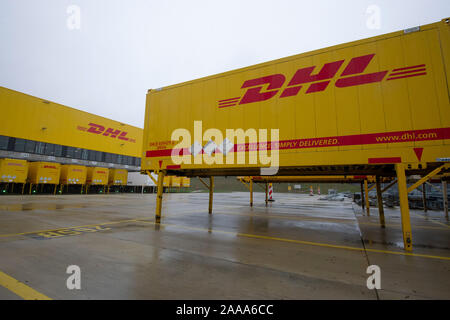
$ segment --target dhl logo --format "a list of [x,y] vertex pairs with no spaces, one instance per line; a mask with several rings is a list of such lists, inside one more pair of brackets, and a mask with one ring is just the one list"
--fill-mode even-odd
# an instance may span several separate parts
[[58,168],[56,166],[44,165],[43,168],[56,169]]
[[16,163],[10,162],[6,165],[11,166],[16,166],[23,167],[23,165],[19,163]]
[[84,127],[80,126],[77,127],[78,130],[84,131],[96,134],[101,134],[104,136],[108,136],[112,138],[116,138],[121,140],[128,141],[134,143],[136,142],[136,140],[125,136],[129,133],[128,132],[122,131],[117,129],[111,128],[106,129],[104,126],[97,124],[93,123],[89,123],[89,128]]
[[[244,81],[240,89],[248,88],[243,96],[218,101],[218,107],[221,108],[251,103],[256,102],[265,101],[275,96],[281,91],[279,98],[283,98],[295,96],[299,93],[303,86],[307,86],[305,94],[307,94],[324,91],[341,68],[345,60],[340,60],[324,64],[318,73],[312,74],[316,66],[301,68],[297,70],[285,88],[281,90],[286,81],[286,76],[280,73]],[[388,70],[371,73],[363,73],[375,55],[375,54],[361,56],[352,58],[333,85],[338,88],[343,88],[371,83],[381,82],[386,77],[386,81],[424,75],[426,75],[426,69],[425,64],[416,65],[402,68],[394,69],[389,74]]]

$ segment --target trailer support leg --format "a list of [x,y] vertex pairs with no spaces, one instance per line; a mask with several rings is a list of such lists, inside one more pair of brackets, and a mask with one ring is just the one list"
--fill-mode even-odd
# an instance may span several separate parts
[[32,192],[32,185],[34,184],[30,183],[29,193],[31,196]]
[[54,190],[53,194],[56,195],[57,190],[57,186],[59,185],[55,184],[54,189]]
[[156,223],[160,223],[161,217],[162,200],[163,196],[163,182],[165,174],[165,171],[162,170],[158,173],[157,190],[156,206],[155,219]]
[[367,180],[368,179],[364,180],[364,184],[365,198],[365,204],[366,208],[367,216],[370,216],[370,207],[368,191],[368,184]]
[[447,181],[442,181],[442,188],[443,198],[443,202],[445,217],[448,218],[448,204],[447,187]]
[[380,177],[378,176],[376,176],[376,187],[378,204],[378,208],[379,214],[380,224],[382,228],[385,228],[385,220],[383,202],[381,188],[380,181]]
[[406,179],[405,170],[405,165],[400,163],[395,165],[397,176],[397,180],[400,203],[401,217],[404,246],[405,251],[412,251],[412,233],[411,229],[409,208],[408,199],[408,195]]
[[422,195],[423,205],[423,209],[426,214],[427,211],[427,207],[426,190],[426,186],[425,182],[422,186]]
[[363,182],[361,182],[361,201],[362,213],[364,213],[365,207],[364,191],[363,190]]
[[23,183],[22,190],[22,196],[24,194],[25,184],[26,183]]
[[252,208],[253,204],[253,180],[251,179],[249,183],[250,199],[250,205]]
[[267,207],[268,204],[268,184],[266,181],[265,186],[265,203]]
[[213,199],[214,181],[214,177],[212,176],[210,176],[209,194],[209,208],[208,210],[209,214],[212,214],[213,204]]

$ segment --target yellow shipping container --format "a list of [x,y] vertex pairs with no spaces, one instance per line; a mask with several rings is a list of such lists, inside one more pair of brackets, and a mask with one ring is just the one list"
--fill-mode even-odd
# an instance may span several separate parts
[[[170,174],[207,174],[220,175],[259,174],[259,167],[279,167],[278,174],[289,175],[304,174],[301,168],[323,168],[320,173],[332,171],[336,174],[368,174],[381,165],[403,163],[420,169],[450,159],[450,109],[449,96],[450,74],[450,29],[449,18],[440,22],[322,49],[260,64],[150,91],[147,93],[143,149],[142,170],[168,170]],[[278,163],[264,159],[259,151],[268,147],[279,152]],[[244,140],[236,139],[236,132],[228,134],[227,130],[243,129]],[[185,156],[174,160],[173,153]],[[174,132],[177,138],[172,140]]]
[[182,177],[182,187],[190,187],[190,178],[188,177]]
[[28,163],[26,160],[10,159],[6,158],[4,159],[0,159],[0,182],[7,183],[26,183],[27,178],[28,174]]
[[171,186],[174,187],[181,187],[181,183],[182,179],[181,177],[173,176],[171,176]]
[[111,185],[127,185],[128,173],[128,171],[123,169],[110,169],[109,176],[109,180],[108,184]]
[[170,187],[171,185],[171,176],[165,176],[163,180],[163,186],[166,187]]
[[87,170],[87,179],[86,183],[90,185],[107,185],[109,181],[109,170],[108,168],[98,167],[88,167]]
[[49,184],[59,184],[60,180],[61,168],[61,164],[57,163],[47,162],[30,162],[29,165],[28,178],[28,182],[34,184],[42,184],[40,183]]
[[87,171],[87,167],[78,165],[62,165],[61,168],[60,184],[78,184],[82,185],[86,184]]

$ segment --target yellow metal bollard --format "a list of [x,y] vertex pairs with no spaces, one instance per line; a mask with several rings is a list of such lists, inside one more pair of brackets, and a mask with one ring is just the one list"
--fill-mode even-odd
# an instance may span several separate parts
[[252,208],[253,204],[253,179],[250,179],[249,185],[250,197],[250,205]]
[[159,223],[161,218],[162,199],[163,193],[163,182],[165,174],[165,171],[161,170],[158,174],[157,194],[156,205],[155,219],[157,223]]
[[407,187],[405,171],[405,164],[396,164],[395,167],[397,175],[397,180],[400,203],[401,217],[404,246],[405,251],[412,251],[412,233],[411,229],[409,208]]

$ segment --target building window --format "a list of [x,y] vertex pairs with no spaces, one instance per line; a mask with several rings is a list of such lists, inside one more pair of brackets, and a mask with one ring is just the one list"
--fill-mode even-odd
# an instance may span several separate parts
[[63,146],[59,145],[55,145],[54,148],[54,156],[60,157],[62,156],[62,152]]
[[96,157],[97,151],[89,150],[89,155],[88,160],[91,161],[96,161]]
[[89,153],[90,151],[86,149],[82,149],[81,154],[81,159],[84,160],[88,160]]
[[111,154],[111,163],[118,163],[117,160],[117,155],[115,154]]
[[54,155],[54,145],[49,143],[47,143],[46,146],[45,151],[45,155],[52,156]]
[[14,151],[19,152],[24,152],[25,150],[25,145],[26,141],[24,139],[20,139],[16,138],[14,149]]
[[9,137],[4,136],[0,136],[0,150],[7,150],[8,148]]
[[75,148],[74,147],[73,158],[77,159],[81,159],[81,150],[83,149],[79,148]]
[[103,158],[104,153],[99,151],[97,151],[96,154],[96,161],[101,162],[105,161],[104,160],[104,156]]
[[65,157],[69,158],[73,158],[74,156],[74,148],[72,147],[66,147],[66,150]]
[[36,143],[35,152],[37,154],[44,154],[45,150],[45,146],[46,144],[42,142],[38,142]]
[[25,152],[30,153],[34,153],[35,151],[36,143],[35,141],[27,140],[25,146]]

